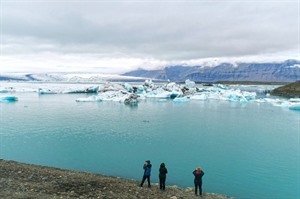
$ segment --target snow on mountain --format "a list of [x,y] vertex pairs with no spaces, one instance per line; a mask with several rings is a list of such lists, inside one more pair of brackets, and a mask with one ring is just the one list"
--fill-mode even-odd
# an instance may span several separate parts
[[165,80],[176,81],[184,81],[187,79],[198,82],[205,82],[228,81],[249,81],[272,82],[292,82],[300,80],[300,61],[296,60],[287,60],[283,62],[273,63],[239,63],[235,64],[227,63],[223,63],[213,67],[203,66],[168,66],[163,69],[159,70],[148,70],[140,69],[122,74],[124,75],[149,78],[153,78]]

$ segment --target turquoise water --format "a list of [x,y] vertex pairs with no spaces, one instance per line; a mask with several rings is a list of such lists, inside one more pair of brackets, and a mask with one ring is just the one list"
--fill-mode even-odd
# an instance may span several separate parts
[[193,187],[192,171],[198,166],[202,167],[205,173],[203,186],[204,192],[210,192],[221,193],[243,199],[295,199],[300,198],[299,188],[300,184],[300,157],[299,153],[300,113],[268,104],[252,102],[245,104],[214,100],[204,101],[191,101],[186,103],[158,102],[152,99],[143,101],[136,107],[130,107],[118,102],[78,103],[74,99],[88,96],[84,94],[40,95],[36,93],[15,93],[19,100],[15,103],[0,103],[0,158],[50,166],[93,172],[141,180],[143,172],[142,167],[144,161],[150,159],[153,165],[152,182],[158,182],[158,168],[161,162],[165,162],[168,169],[167,184],[185,187]]

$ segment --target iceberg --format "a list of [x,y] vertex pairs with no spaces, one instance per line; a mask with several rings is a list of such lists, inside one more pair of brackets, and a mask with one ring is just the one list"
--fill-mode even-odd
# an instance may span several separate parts
[[0,88],[0,93],[8,93],[10,91],[8,89],[4,89]]
[[[187,80],[182,85],[175,82],[170,82],[155,84],[150,80],[146,80],[139,85],[132,85],[128,83],[121,83],[107,82],[102,84],[89,86],[78,84],[28,84],[26,88],[16,88],[16,85],[2,86],[0,89],[0,93],[23,92],[38,92],[40,94],[56,94],[89,93],[93,93],[94,95],[76,99],[75,102],[89,102],[112,101],[127,104],[138,104],[141,100],[145,100],[148,98],[153,98],[160,102],[170,102],[171,100],[174,102],[187,102],[191,100],[205,101],[208,100],[218,100],[243,103],[255,102],[258,103],[268,103],[274,106],[283,107],[292,110],[298,110],[299,108],[300,98],[282,99],[275,99],[271,96],[261,95],[259,89],[263,89],[266,87],[260,86],[262,87],[255,86],[255,87],[239,85],[210,84],[210,86],[206,86],[205,84],[197,84],[193,81]],[[5,98],[1,97],[1,101],[15,101],[18,99],[10,98]],[[70,89],[65,89],[67,85]],[[257,99],[257,95],[262,98]],[[44,88],[39,88],[41,86]]]
[[80,93],[97,93],[99,89],[99,86],[92,86],[87,88],[81,89],[77,89],[69,91],[64,91],[63,93],[71,94]]
[[0,96],[0,102],[14,102],[18,101],[18,98],[14,96]]
[[186,96],[182,96],[184,97],[175,97],[177,98],[173,99],[173,102],[186,102],[190,101],[188,97]]
[[136,94],[132,94],[130,95],[124,100],[124,104],[129,105],[137,105],[139,101],[138,102],[138,97],[140,97]]
[[205,93],[201,93],[203,94],[197,94],[190,97],[191,100],[207,100],[208,98],[207,94]]
[[188,78],[185,82],[185,85],[189,88],[194,88],[195,86],[195,82],[194,81],[190,81]]
[[67,90],[53,89],[55,90],[40,88],[38,89],[38,93],[41,94],[71,94],[88,93],[97,93],[99,89],[99,86],[90,86],[92,87],[84,88],[75,88]]
[[125,83],[124,85],[125,89],[129,92],[133,92],[134,89],[133,88],[129,83]]
[[289,107],[290,110],[300,111],[300,103],[295,103],[291,105]]
[[76,99],[76,102],[101,102],[103,99],[98,96],[89,96],[91,97],[84,98],[80,98]]
[[45,89],[39,88],[38,91],[39,94],[57,94],[58,92],[50,90],[51,89]]

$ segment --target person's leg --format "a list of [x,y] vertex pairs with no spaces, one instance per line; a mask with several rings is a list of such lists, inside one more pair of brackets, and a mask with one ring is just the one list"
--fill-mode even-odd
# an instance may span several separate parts
[[165,190],[165,183],[166,179],[165,176],[162,180],[162,189]]
[[149,187],[151,187],[150,180],[150,176],[147,176],[148,186]]
[[146,179],[146,176],[143,176],[142,181],[140,185],[142,187]]
[[202,195],[202,180],[199,184],[199,194]]
[[196,182],[194,183],[195,187],[195,195],[197,195],[198,184]]
[[163,184],[162,180],[163,180],[160,176],[159,179],[160,189],[163,189]]

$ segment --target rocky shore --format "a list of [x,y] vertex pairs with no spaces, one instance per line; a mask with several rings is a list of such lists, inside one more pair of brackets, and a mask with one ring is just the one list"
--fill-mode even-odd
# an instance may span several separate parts
[[[83,199],[87,198],[114,199],[187,199],[200,198],[194,195],[193,189],[189,188],[184,189],[174,186],[168,186],[165,191],[160,191],[157,184],[153,184],[151,188],[145,187],[139,187],[139,182],[134,180],[123,179],[116,177],[106,176],[97,174],[66,170],[55,168],[15,162],[16,161],[0,160],[0,198],[21,199],[29,198],[32,199],[62,199],[76,198]],[[228,196],[204,192],[203,199],[230,199]]]

